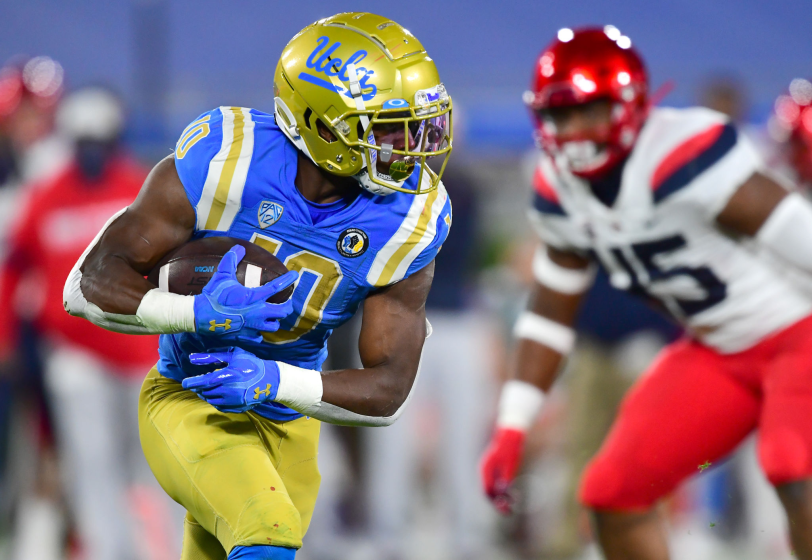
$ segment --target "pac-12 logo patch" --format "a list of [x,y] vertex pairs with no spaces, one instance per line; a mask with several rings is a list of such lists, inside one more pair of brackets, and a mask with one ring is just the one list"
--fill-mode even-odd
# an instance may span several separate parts
[[275,202],[274,202],[264,200],[259,204],[258,215],[259,228],[264,229],[274,224],[281,218],[283,211],[283,206]]
[[337,243],[337,249],[340,254],[345,257],[352,258],[362,255],[367,249],[369,245],[369,240],[367,235],[363,230],[356,228],[349,228],[342,232],[339,237]]

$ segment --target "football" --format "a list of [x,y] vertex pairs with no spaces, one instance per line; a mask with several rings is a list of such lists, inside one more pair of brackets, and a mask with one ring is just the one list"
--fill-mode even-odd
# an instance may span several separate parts
[[[200,294],[215,272],[222,257],[236,244],[245,247],[245,255],[238,265],[236,274],[239,282],[248,287],[258,287],[282,275],[288,270],[278,258],[260,246],[241,239],[221,236],[217,237],[207,237],[191,241],[166,254],[148,275],[147,279],[162,290],[183,295],[195,295]],[[282,303],[291,296],[295,286],[291,286],[267,300],[271,303]]]

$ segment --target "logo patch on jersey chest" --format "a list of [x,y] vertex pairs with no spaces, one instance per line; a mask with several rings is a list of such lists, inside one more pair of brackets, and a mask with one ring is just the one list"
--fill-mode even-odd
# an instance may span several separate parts
[[264,200],[259,204],[258,215],[259,228],[264,229],[274,224],[281,218],[284,209],[283,206],[275,202],[274,202]]
[[357,257],[363,254],[367,249],[369,245],[369,239],[367,235],[363,230],[356,228],[348,228],[340,234],[336,245],[338,252],[343,256],[349,258]]

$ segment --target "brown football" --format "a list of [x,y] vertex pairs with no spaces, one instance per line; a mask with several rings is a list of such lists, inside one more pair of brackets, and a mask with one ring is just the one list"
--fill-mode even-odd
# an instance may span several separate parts
[[[236,244],[243,246],[247,252],[238,265],[236,274],[239,282],[250,287],[259,287],[283,274],[288,270],[278,258],[260,246],[241,239],[220,236],[218,237],[207,237],[191,241],[168,253],[153,269],[147,277],[150,282],[168,292],[184,295],[196,295],[201,293],[203,288],[213,276],[222,257]],[[287,300],[293,292],[293,286],[291,286],[267,300],[272,303],[281,303]],[[246,285],[246,275],[249,281]]]

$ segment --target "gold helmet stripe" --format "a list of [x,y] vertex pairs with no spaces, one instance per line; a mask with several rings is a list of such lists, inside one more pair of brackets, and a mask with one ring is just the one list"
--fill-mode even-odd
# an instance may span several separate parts
[[234,107],[220,107],[223,116],[221,149],[210,162],[201,198],[197,206],[198,221],[197,229],[224,231],[229,229],[241,205],[242,194],[253,152],[254,134],[254,124],[249,109]]
[[432,241],[437,233],[436,220],[445,204],[448,198],[447,194],[443,185],[439,183],[438,188],[422,195],[416,195],[412,205],[406,217],[398,230],[379,252],[368,273],[367,279],[370,284],[380,287],[401,280],[414,260]]

